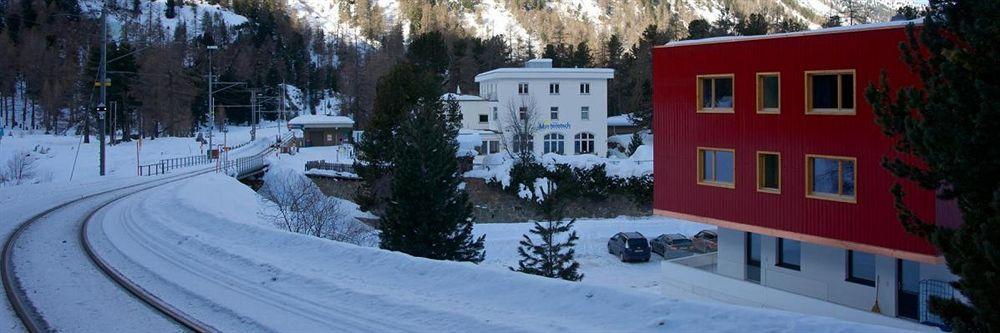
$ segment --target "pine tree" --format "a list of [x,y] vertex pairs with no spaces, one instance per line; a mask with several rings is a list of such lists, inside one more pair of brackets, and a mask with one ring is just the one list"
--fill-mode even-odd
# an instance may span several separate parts
[[420,100],[415,107],[408,110],[399,119],[401,123],[395,137],[400,145],[392,164],[391,191],[385,213],[380,220],[381,236],[381,248],[432,259],[478,262],[483,261],[485,235],[475,238],[472,232],[473,225],[472,208],[466,192],[458,187],[462,181],[458,168],[456,136],[461,125],[461,118],[457,102],[451,101],[446,105],[438,98]]
[[824,28],[829,28],[843,26],[842,19],[839,15],[833,15],[829,17],[828,18],[826,22],[824,22],[821,26]]
[[406,55],[407,59],[420,70],[424,70],[432,72],[438,75],[442,75],[447,69],[449,64],[448,47],[442,34],[438,31],[431,31],[414,37],[407,50]]
[[688,27],[688,36],[686,39],[690,40],[701,39],[705,38],[712,37],[712,32],[713,28],[711,24],[707,20],[701,19],[696,19],[689,22]]
[[175,0],[166,0],[165,18],[169,19],[174,19],[177,15],[175,7],[176,7],[176,3]]
[[722,9],[718,18],[712,25],[713,26],[711,34],[713,37],[726,36],[733,36],[736,32],[735,30],[739,21],[738,15],[735,13],[727,6]]
[[901,180],[911,181],[934,192],[941,201],[954,200],[962,214],[962,224],[956,227],[931,224],[915,215],[904,200],[905,194],[898,183],[893,189],[899,218],[907,230],[928,239],[944,257],[951,272],[960,277],[953,285],[968,301],[932,299],[931,310],[939,314],[958,332],[1000,332],[1000,288],[996,278],[1000,272],[1000,167],[1000,111],[1000,76],[1000,40],[996,33],[1000,28],[1000,8],[992,1],[932,1],[920,29],[912,25],[907,29],[908,41],[901,45],[902,59],[921,80],[920,85],[902,87],[894,94],[886,74],[877,85],[871,84],[864,95],[876,114],[877,121],[885,133],[896,141],[895,149],[903,157],[883,158],[883,166]]
[[573,54],[572,59],[571,67],[575,67],[584,68],[593,67],[593,59],[590,53],[590,49],[586,41],[581,41],[577,46]]
[[[540,209],[544,217],[545,222],[535,222],[529,233],[535,235],[539,240],[538,244],[530,235],[524,235],[517,252],[522,258],[519,262],[517,268],[509,267],[510,270],[536,275],[572,281],[579,281],[583,279],[584,275],[578,272],[579,263],[574,260],[576,242],[579,238],[573,228],[576,219],[571,219],[568,223],[564,221],[565,199],[556,186],[550,184],[548,191],[543,190],[544,196],[540,203]],[[562,242],[563,235],[569,233]]]
[[628,148],[628,152],[630,156],[635,153],[640,146],[644,144],[642,135],[642,131],[636,131],[632,133],[630,143]]
[[786,17],[779,22],[775,24],[774,31],[777,33],[784,33],[800,31],[808,30],[808,27],[805,23],[798,19],[789,17]]
[[740,19],[736,29],[739,34],[743,36],[764,35],[768,33],[770,25],[766,16],[760,13],[753,13],[748,16],[739,16]]

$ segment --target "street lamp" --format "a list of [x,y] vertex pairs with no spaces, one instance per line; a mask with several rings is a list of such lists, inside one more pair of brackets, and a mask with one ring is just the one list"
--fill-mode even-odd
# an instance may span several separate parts
[[103,176],[105,175],[105,158],[106,154],[105,149],[105,132],[106,128],[105,119],[107,111],[107,107],[103,103],[99,103],[96,109],[98,115],[100,127],[99,138],[100,136],[100,158],[99,167],[100,175]]
[[218,45],[208,45],[207,48],[209,54],[208,67],[208,109],[210,125],[209,140],[209,156],[211,157],[213,147],[213,141],[215,125],[215,114],[214,109],[213,88],[212,59],[213,51],[218,49]]

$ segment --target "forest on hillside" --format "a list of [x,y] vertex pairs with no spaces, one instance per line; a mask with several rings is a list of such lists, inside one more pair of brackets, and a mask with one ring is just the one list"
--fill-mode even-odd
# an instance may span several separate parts
[[[295,15],[284,0],[143,1],[139,0],[113,0],[108,2],[108,72],[111,83],[107,96],[112,114],[107,129],[126,141],[132,137],[193,136],[208,123],[208,74],[210,61],[215,81],[227,83],[216,87],[216,118],[219,124],[250,122],[251,93],[256,93],[265,110],[285,109],[277,103],[287,97],[286,85],[300,88],[303,105],[296,111],[314,113],[319,103],[335,101],[342,114],[353,116],[362,130],[369,124],[379,79],[411,52],[421,53],[445,74],[441,91],[478,92],[472,78],[478,73],[505,66],[518,66],[525,60],[541,56],[553,58],[560,67],[609,67],[617,72],[610,88],[609,114],[634,113],[639,122],[647,125],[651,116],[650,49],[672,40],[732,35],[746,35],[803,30],[809,25],[798,19],[767,12],[747,13],[726,8],[717,20],[683,20],[677,13],[640,15],[645,25],[639,32],[574,38],[575,31],[586,31],[586,27],[552,25],[554,30],[544,32],[544,46],[500,33],[484,39],[471,34],[459,22],[449,21],[449,11],[463,2],[402,1],[400,11],[409,17],[409,26],[387,22],[371,0],[354,0],[344,17],[361,27],[362,37],[330,36]],[[97,77],[102,37],[101,2],[92,0],[1,0],[0,7],[0,121],[4,127],[58,134],[93,134],[96,127]],[[520,0],[513,4],[517,15],[545,15],[546,10],[532,10],[537,4]],[[840,15],[828,19],[829,25],[840,25]],[[218,46],[218,50],[209,52],[208,45]]]

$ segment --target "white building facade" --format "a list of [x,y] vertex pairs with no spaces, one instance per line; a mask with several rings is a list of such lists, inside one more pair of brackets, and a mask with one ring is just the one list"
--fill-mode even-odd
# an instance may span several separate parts
[[553,68],[551,59],[529,60],[523,68],[501,68],[479,74],[474,79],[479,85],[480,95],[447,94],[443,98],[455,98],[462,109],[464,129],[479,130],[483,139],[480,154],[491,154],[509,150],[518,150],[519,145],[514,144],[516,134],[508,130],[513,125],[529,124],[531,136],[525,146],[538,156],[548,153],[567,155],[592,154],[603,157],[607,155],[607,87],[614,74],[612,69],[596,68]]

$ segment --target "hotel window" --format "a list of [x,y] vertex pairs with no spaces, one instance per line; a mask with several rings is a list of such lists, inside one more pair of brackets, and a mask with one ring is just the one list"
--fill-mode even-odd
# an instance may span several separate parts
[[730,74],[724,75],[697,76],[697,82],[698,86],[697,90],[698,106],[697,111],[708,113],[732,113],[734,104],[733,81],[734,76]]
[[580,94],[585,94],[583,95],[590,94],[590,83],[580,83]]
[[523,95],[527,95],[529,86],[528,83],[519,83],[518,86],[518,94]]
[[514,153],[519,153],[523,150],[525,152],[529,153],[533,152],[533,135],[515,135],[512,139],[512,149]]
[[519,120],[526,120],[527,116],[527,107],[519,107],[518,112],[518,116]]
[[855,115],[855,77],[853,69],[848,71],[828,71],[806,72],[806,114],[812,114]]
[[558,83],[550,83],[549,88],[549,93],[552,94],[559,94],[560,92],[560,84]]
[[774,114],[780,113],[780,73],[757,73],[757,113]]
[[780,193],[780,154],[776,152],[757,152],[757,190],[763,192],[776,193]]
[[875,275],[876,268],[875,257],[873,254],[848,250],[847,253],[847,281],[875,287]]
[[488,123],[489,119],[489,115],[487,114],[479,114],[479,122],[482,123]]
[[581,108],[581,120],[588,120],[590,119],[589,114],[590,114],[590,110],[588,106],[584,106],[582,107]]
[[807,197],[812,198],[856,203],[856,177],[855,173],[856,159],[845,157],[814,155],[806,155],[807,171]]
[[734,173],[735,175],[734,150],[728,149],[704,148],[698,148],[697,169],[698,167],[698,184],[723,187],[731,188],[735,188]]
[[564,135],[557,133],[551,133],[544,136],[543,140],[544,148],[544,153],[564,154]]
[[777,262],[777,266],[795,270],[800,270],[801,266],[801,243],[798,241],[780,238],[778,238],[777,248],[777,254],[778,258]]
[[550,119],[553,120],[558,120],[559,118],[559,111],[558,107],[550,107]]
[[574,146],[575,154],[594,154],[595,152],[594,146],[595,138],[594,134],[583,132],[575,135],[574,140]]

